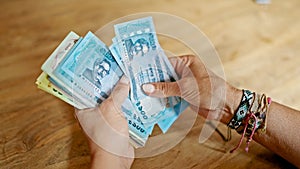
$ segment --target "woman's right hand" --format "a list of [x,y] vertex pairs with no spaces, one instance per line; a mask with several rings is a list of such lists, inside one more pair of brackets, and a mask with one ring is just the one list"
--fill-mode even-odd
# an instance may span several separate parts
[[211,71],[207,69],[203,63],[198,57],[191,55],[183,55],[185,56],[173,57],[169,59],[179,77],[179,80],[175,82],[168,82],[152,83],[143,85],[144,92],[150,96],[156,97],[160,97],[179,96],[189,102],[192,109],[197,112],[202,116],[209,119],[214,120],[220,120],[224,123],[228,123],[232,116],[234,111],[238,106],[239,103],[242,96],[242,92],[228,84],[226,81],[219,77]]

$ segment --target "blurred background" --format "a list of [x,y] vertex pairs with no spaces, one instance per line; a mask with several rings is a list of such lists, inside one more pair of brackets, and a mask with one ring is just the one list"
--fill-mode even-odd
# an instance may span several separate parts
[[[227,80],[236,87],[249,89],[267,94],[277,101],[290,106],[296,109],[300,109],[300,70],[299,66],[300,62],[300,19],[300,0],[291,0],[287,1],[273,0],[268,5],[260,5],[251,0],[191,0],[187,1],[175,0],[162,0],[158,1],[144,0],[113,0],[109,1],[93,0],[0,0],[0,98],[0,168],[89,168],[90,158],[86,139],[73,115],[74,108],[46,93],[37,89],[34,83],[36,79],[41,72],[40,68],[43,63],[57,46],[71,30],[83,36],[89,31],[95,32],[104,25],[114,20],[127,15],[142,12],[162,12],[178,16],[197,26],[211,41],[219,55],[223,65]],[[254,142],[251,145],[249,154],[243,151],[243,147],[232,155],[227,151],[237,144],[239,136],[234,132],[232,141],[225,143],[218,134],[214,134],[206,144],[198,144],[198,137],[204,120],[199,117],[189,135],[172,149],[165,153],[151,158],[136,159],[132,168],[249,168],[292,168],[293,166],[280,157]],[[162,45],[167,47],[177,55],[186,54],[187,51],[180,51],[173,42],[162,39]],[[226,126],[220,126],[221,130],[226,131]]]

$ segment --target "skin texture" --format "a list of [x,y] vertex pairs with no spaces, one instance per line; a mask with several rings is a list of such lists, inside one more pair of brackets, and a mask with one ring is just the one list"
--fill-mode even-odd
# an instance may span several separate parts
[[[94,169],[112,168],[117,169],[126,169],[130,168],[133,162],[134,158],[134,148],[129,144],[128,139],[128,129],[127,122],[123,115],[121,111],[121,106],[124,100],[127,96],[129,91],[128,81],[123,77],[116,86],[113,91],[109,98],[102,103],[98,108],[79,110],[76,112],[76,116],[79,121],[81,126],[83,130],[87,135],[88,140],[91,153],[91,168]],[[119,149],[112,150],[108,147],[116,147],[117,144]],[[97,133],[94,135],[92,134]]]
[[[227,125],[237,108],[242,97],[242,91],[233,87],[208,70],[206,70],[204,65],[196,56],[181,56],[171,60],[176,71],[181,77],[180,81],[168,83],[160,83],[150,84],[154,86],[145,86],[144,89],[152,89],[145,92],[149,95],[157,97],[180,96],[182,97],[195,107],[199,108],[194,110],[198,112],[199,115],[213,119],[218,120]],[[273,101],[270,106],[266,121],[267,121],[267,130],[265,134],[255,133],[253,138],[257,142],[266,147],[275,153],[281,156],[296,166],[300,168],[300,136],[298,132],[300,129],[300,112],[280,104]],[[220,97],[219,92],[226,90],[225,95],[227,97]],[[194,76],[196,83],[191,81],[192,76]],[[217,104],[211,104],[213,100],[217,100]],[[188,69],[193,73],[185,73]],[[198,92],[197,90],[195,86],[198,86]],[[201,98],[200,99],[196,97],[197,95]],[[182,71],[184,68],[186,71]]]
[[[215,120],[219,120],[226,125],[228,124],[239,104],[242,97],[242,91],[233,87],[221,78],[205,68],[201,60],[194,56],[187,55],[178,57],[171,58],[170,60],[180,78],[177,82],[167,82],[147,84],[142,86],[146,94],[155,97],[159,97],[180,96],[190,103],[191,108],[203,117]],[[270,106],[266,121],[267,121],[267,130],[265,134],[255,133],[253,139],[262,145],[281,156],[296,166],[300,167],[300,139],[298,132],[300,129],[300,112],[279,104],[273,101]],[[111,96],[104,102],[100,105],[99,109],[88,110],[101,114],[111,127],[122,134],[128,137],[128,129],[125,119],[121,116],[120,106],[128,93],[128,85],[121,80],[114,90]],[[123,151],[129,151],[130,157],[123,157],[112,154],[99,147],[96,143],[89,139],[89,143],[91,151],[92,163],[92,168],[112,168],[117,169],[130,168],[133,162],[134,156],[133,148],[126,141],[122,140],[119,144],[126,145]],[[95,132],[101,132],[99,128],[94,128]],[[83,130],[87,126],[82,126]],[[78,112],[86,111],[85,109]],[[110,133],[105,134],[110,135]]]

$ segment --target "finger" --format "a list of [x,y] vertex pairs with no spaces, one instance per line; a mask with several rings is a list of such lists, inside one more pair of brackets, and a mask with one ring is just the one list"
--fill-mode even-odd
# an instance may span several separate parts
[[128,80],[124,75],[119,81],[113,90],[111,95],[110,98],[111,99],[113,99],[114,103],[117,104],[121,105],[125,99],[128,95],[129,91],[129,83],[128,85],[129,81]]
[[170,58],[169,59],[169,60],[172,65],[173,66],[176,73],[179,77],[182,77],[184,67],[185,67],[182,63],[181,59],[178,57],[172,57]]
[[184,56],[173,57],[169,58],[169,60],[172,65],[173,66],[176,73],[180,78],[183,77],[190,75],[186,72],[190,72],[189,70],[194,58],[194,56],[188,55],[182,55]]
[[190,66],[196,57],[197,56],[191,55],[183,55],[179,56],[179,57],[184,64],[188,66]]
[[145,93],[150,96],[162,98],[172,96],[179,96],[181,95],[180,88],[177,82],[161,82],[157,83],[154,83],[144,84],[142,87]]
[[125,84],[129,84],[129,79],[125,76],[123,75],[119,82],[120,83]]

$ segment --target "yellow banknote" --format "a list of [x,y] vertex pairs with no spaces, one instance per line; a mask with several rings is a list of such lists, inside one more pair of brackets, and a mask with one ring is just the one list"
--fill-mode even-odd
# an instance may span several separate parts
[[42,90],[55,96],[69,104],[75,106],[77,108],[81,109],[82,107],[83,106],[79,104],[81,103],[74,103],[72,96],[69,95],[59,88],[52,83],[51,82],[49,79],[49,75],[48,75],[44,72],[42,72],[38,78],[37,77],[36,83],[39,89],[40,88]]

